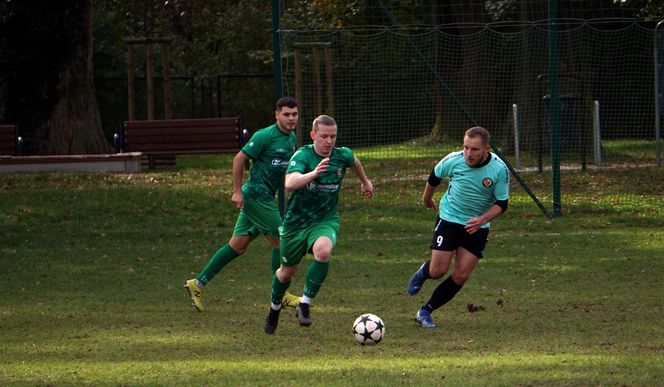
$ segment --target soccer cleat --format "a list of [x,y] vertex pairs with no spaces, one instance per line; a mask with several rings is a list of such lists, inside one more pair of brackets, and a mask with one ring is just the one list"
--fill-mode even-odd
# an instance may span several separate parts
[[292,294],[288,292],[286,292],[283,297],[282,304],[284,306],[295,308],[296,308],[301,301],[303,297],[299,297]]
[[296,316],[298,317],[300,326],[304,326],[308,327],[313,323],[310,319],[310,313],[309,309],[310,305],[306,303],[299,303],[299,304],[296,308]]
[[195,279],[191,279],[185,282],[184,288],[186,289],[191,301],[193,307],[201,313],[204,309],[202,302],[202,295],[203,289],[199,287],[196,283]]
[[266,317],[264,329],[265,333],[270,334],[274,334],[278,325],[279,316],[281,309],[277,310],[270,308],[267,317]]
[[422,308],[420,308],[417,313],[416,316],[415,320],[418,321],[423,328],[435,328],[438,326],[437,325],[433,320],[430,312]]
[[418,270],[410,279],[407,286],[407,292],[409,296],[414,296],[420,291],[422,286],[424,282],[427,278],[425,271],[425,267],[427,270],[429,265],[430,260],[426,260]]

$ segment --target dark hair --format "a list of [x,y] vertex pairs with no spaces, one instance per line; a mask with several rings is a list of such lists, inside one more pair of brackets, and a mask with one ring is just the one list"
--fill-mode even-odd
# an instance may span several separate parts
[[276,111],[281,111],[284,106],[288,107],[289,108],[297,108],[298,106],[297,102],[294,98],[290,97],[281,97],[276,103]]
[[484,146],[490,143],[490,135],[488,131],[484,128],[479,126],[474,126],[476,127],[472,127],[465,132],[465,136],[469,137],[470,138],[480,137]]
[[318,132],[318,126],[321,125],[332,126],[336,125],[336,121],[332,117],[325,115],[321,115],[314,119],[314,120],[312,124],[312,129],[314,132]]

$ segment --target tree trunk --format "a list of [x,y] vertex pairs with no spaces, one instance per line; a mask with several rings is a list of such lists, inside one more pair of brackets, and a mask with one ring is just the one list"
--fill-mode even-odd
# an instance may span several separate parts
[[[439,99],[435,124],[431,132],[432,136],[444,137],[454,139],[461,138],[461,134],[472,125],[471,118],[464,113],[463,109],[469,110],[469,114],[477,114],[472,111],[472,107],[485,106],[484,102],[489,98],[488,94],[481,91],[491,87],[486,85],[491,81],[481,74],[479,78],[469,78],[466,74],[474,74],[479,66],[479,57],[464,54],[469,50],[461,39],[450,38],[446,45],[439,45],[437,52],[437,70],[441,76],[447,83],[453,93],[464,107],[459,106],[449,93],[441,87],[441,95]],[[463,3],[458,3],[447,0],[438,0],[433,2],[432,14],[434,22],[442,32],[455,36],[471,35],[483,29],[487,19],[487,14],[482,3],[475,2]],[[472,118],[481,119],[474,115]]]
[[104,137],[95,95],[92,59],[92,0],[84,0],[72,2],[16,2],[4,5],[11,8],[10,17],[6,19],[1,32],[10,35],[3,43],[15,65],[9,76],[7,105],[3,120],[12,123],[18,123],[23,136],[27,138],[27,149],[29,154],[77,154],[109,152],[113,149]]

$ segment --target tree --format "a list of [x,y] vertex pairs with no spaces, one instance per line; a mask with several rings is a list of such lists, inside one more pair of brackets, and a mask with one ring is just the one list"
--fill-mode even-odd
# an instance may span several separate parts
[[27,151],[32,154],[77,154],[110,152],[112,148],[103,135],[95,94],[92,59],[92,0],[38,2],[34,1],[5,1],[0,3],[0,50],[3,54],[4,63],[0,85],[5,107],[0,113],[0,120],[9,123],[17,123],[23,134],[28,140]]

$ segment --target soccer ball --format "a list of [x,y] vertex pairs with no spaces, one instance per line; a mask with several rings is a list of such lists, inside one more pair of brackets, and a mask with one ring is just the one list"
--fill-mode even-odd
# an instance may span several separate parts
[[358,317],[353,323],[352,330],[353,335],[357,342],[362,345],[371,345],[379,343],[382,339],[385,333],[385,326],[381,318],[373,314],[367,313]]

